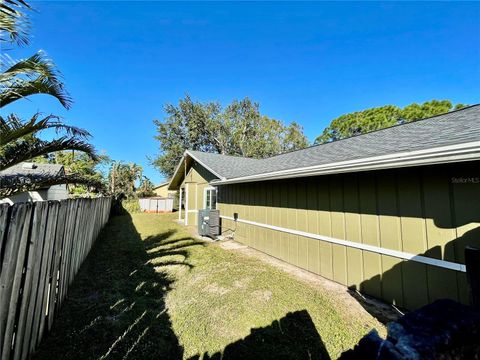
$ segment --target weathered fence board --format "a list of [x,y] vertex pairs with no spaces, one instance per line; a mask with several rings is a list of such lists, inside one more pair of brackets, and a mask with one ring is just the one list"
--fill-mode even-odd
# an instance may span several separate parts
[[108,220],[111,206],[111,198],[100,198],[96,199],[78,199],[18,204],[11,206],[7,204],[0,204],[0,359],[24,360],[34,352],[46,331],[51,329],[55,314],[65,298],[68,290],[99,233]]
[[[56,231],[55,236],[55,243],[53,259],[50,275],[50,278],[54,284],[58,284],[59,276],[61,255],[65,225],[65,212],[59,212]],[[54,316],[58,303],[57,294],[58,296],[58,286],[55,286],[50,293],[49,303],[50,307],[48,315],[48,330],[50,330],[53,323]],[[65,204],[65,200],[64,199],[62,202],[56,205]]]
[[[44,248],[45,232],[47,225],[47,217],[49,213],[48,211],[38,211],[41,205],[37,205],[35,215],[41,220],[35,224],[38,226],[32,230],[32,241],[36,243],[35,250],[33,253],[32,278],[31,294],[29,300],[26,318],[25,333],[23,337],[18,336],[22,341],[15,342],[18,344],[22,343],[22,348],[21,352],[24,354],[28,354],[30,350],[30,340],[34,323],[37,317],[34,316],[37,302],[39,301],[39,286],[43,253]],[[48,203],[42,203],[43,206],[48,206]],[[41,216],[37,215],[41,212]]]
[[[34,210],[30,240],[28,244],[27,254],[28,254],[25,271],[21,304],[18,317],[16,333],[15,337],[19,339],[23,339],[25,334],[29,305],[31,301],[31,290],[34,278],[34,274],[33,271],[35,267],[38,246],[40,242],[40,238],[42,233],[41,228],[45,223],[47,214],[46,209],[49,203],[39,203]],[[23,345],[23,341],[16,341],[15,343],[14,360],[20,359]]]
[[48,276],[52,261],[52,253],[54,237],[57,221],[58,223],[57,213],[52,211],[54,209],[50,209],[47,223],[44,240],[45,244],[42,262],[43,262],[41,277],[41,296],[39,305],[40,315],[41,313],[40,320],[38,327],[34,329],[36,332],[36,337],[35,342],[31,347],[36,347],[39,343],[43,335],[45,322],[45,317],[48,306],[48,299],[50,283]]
[[10,276],[6,281],[12,284],[10,288],[10,294],[5,294],[7,297],[5,308],[9,310],[4,319],[5,324],[3,349],[1,359],[10,359],[11,347],[14,337],[15,323],[17,304],[22,291],[21,286],[23,278],[24,263],[28,241],[32,208],[32,204],[20,204],[18,213],[13,212],[12,220],[11,225],[15,225],[16,231],[11,231],[12,227],[9,228],[9,235],[13,232],[13,236],[8,236],[7,242],[19,242],[11,247],[16,249],[16,253],[12,253],[12,258],[10,262]]
[[[4,204],[0,204],[0,260],[3,259],[4,246],[4,242],[6,237],[7,228],[7,224],[8,214],[10,210],[10,205],[6,203]],[[3,263],[4,262],[0,261],[0,271],[1,271]]]

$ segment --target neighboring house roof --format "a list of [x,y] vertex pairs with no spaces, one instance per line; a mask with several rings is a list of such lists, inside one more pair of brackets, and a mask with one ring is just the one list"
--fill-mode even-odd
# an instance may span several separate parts
[[169,181],[167,181],[165,182],[160,184],[154,187],[154,189],[159,189],[157,188],[163,187],[169,185]]
[[278,155],[263,159],[253,159],[190,151],[186,151],[185,156],[191,156],[220,179],[211,183],[222,184],[253,181],[264,179],[283,178],[386,168],[442,163],[457,161],[480,160],[480,105],[474,105],[469,107],[417,121],[403,124],[340,140]]
[[59,164],[48,164],[40,163],[22,162],[4,170],[0,171],[0,176],[10,175],[21,176],[30,176],[34,175],[45,176],[56,176],[64,173],[64,166]]
[[46,164],[42,163],[22,162],[6,169],[0,171],[0,182],[9,182],[9,179],[13,179],[26,178],[34,180],[42,180],[64,174],[64,166],[59,164]]

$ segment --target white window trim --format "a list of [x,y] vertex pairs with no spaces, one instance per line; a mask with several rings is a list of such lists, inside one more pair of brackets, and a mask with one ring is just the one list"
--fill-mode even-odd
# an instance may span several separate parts
[[[209,187],[204,188],[203,205],[203,209],[207,209],[206,201],[207,199],[207,191],[211,190],[215,190],[216,196],[217,194],[217,188],[211,186]],[[215,210],[217,209],[217,200],[215,204],[215,209],[212,210]]]

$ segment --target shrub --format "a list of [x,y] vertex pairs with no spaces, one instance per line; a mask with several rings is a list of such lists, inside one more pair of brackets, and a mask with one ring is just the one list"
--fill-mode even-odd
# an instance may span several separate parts
[[140,213],[141,211],[138,199],[130,199],[128,200],[126,199],[121,201],[122,205],[126,212],[131,213]]

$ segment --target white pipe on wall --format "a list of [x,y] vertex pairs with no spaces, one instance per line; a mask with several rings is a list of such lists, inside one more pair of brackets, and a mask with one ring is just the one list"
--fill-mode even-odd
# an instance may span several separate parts
[[[466,265],[452,262],[404,252],[393,250],[371,245],[354,242],[306,232],[256,222],[238,218],[237,222],[256,226],[278,231],[300,236],[319,240],[344,246],[381,254],[403,259],[417,262],[461,272],[466,272]],[[228,220],[235,221],[234,217],[225,216],[221,215],[220,218]]]

